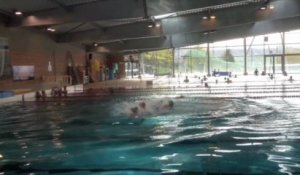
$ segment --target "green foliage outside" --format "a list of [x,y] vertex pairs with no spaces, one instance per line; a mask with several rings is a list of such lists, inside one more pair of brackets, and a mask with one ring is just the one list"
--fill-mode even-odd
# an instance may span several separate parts
[[171,74],[172,70],[172,50],[170,49],[166,49],[168,50],[162,50],[158,51],[150,52],[143,53],[144,63],[146,65],[151,65],[153,72],[157,75],[164,75]]
[[[300,55],[296,55],[294,56],[289,56],[285,57],[287,58],[287,63],[290,64],[299,64],[300,62]],[[300,52],[300,50],[295,48],[286,48],[286,53],[289,54],[299,54]]]
[[[206,73],[207,63],[207,56],[206,49],[202,48],[194,48],[185,51],[185,54],[176,60],[175,61],[175,69],[180,68],[185,70],[189,73]],[[144,64],[149,66],[156,75],[170,75],[172,72],[172,50],[170,49],[164,50],[144,53],[143,56],[144,60]],[[230,49],[226,49],[224,53],[220,58],[220,56],[216,57],[213,55],[211,55],[210,63],[211,67],[211,71],[215,70],[224,71],[229,71],[235,73],[239,73],[243,72],[244,66],[243,57],[234,57]],[[248,72],[250,72],[257,68],[262,70],[263,62],[263,57],[258,58],[258,57],[251,61],[251,58],[248,57]],[[286,56],[287,64],[300,64],[300,60],[298,55],[293,56]],[[300,53],[300,50],[295,48],[287,48],[285,53],[289,54]],[[280,60],[277,61],[280,63]]]
[[226,49],[226,50],[223,57],[225,61],[230,62],[235,62],[234,57],[232,54],[230,49]]
[[[201,48],[196,48],[198,49],[192,49],[186,52],[186,54],[182,56],[186,63],[187,69],[190,73],[195,72],[204,72],[205,70],[206,63],[207,59],[207,54],[205,49]],[[178,62],[177,64],[179,64]]]

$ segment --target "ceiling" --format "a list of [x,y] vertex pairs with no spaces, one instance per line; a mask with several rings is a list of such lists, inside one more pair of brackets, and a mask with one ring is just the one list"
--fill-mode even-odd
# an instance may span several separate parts
[[[105,52],[126,54],[167,48],[180,47],[196,44],[252,35],[256,35],[275,32],[280,32],[300,28],[300,0],[2,0],[0,3],[0,9],[1,19],[8,27],[27,28],[39,29],[48,34],[52,35],[55,41],[59,43],[75,43],[83,45],[91,52]],[[207,15],[215,15],[217,19],[202,19]],[[261,6],[266,6],[275,8],[273,9],[260,10]],[[21,16],[13,15],[16,10],[23,12]],[[55,29],[55,32],[48,31],[47,28]],[[153,24],[153,28],[148,26]]]

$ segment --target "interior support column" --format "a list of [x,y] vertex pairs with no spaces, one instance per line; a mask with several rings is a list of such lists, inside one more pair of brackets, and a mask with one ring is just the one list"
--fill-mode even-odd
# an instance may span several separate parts
[[273,62],[273,67],[272,65],[273,73],[274,75],[275,73],[275,56],[272,56]]
[[286,52],[285,47],[285,32],[283,32],[282,35],[282,51],[283,49],[282,54],[283,54],[281,58],[282,73],[285,75],[286,75],[286,59],[285,61],[286,57],[285,59]]
[[265,74],[267,73],[266,70],[266,56],[264,54],[263,66]]
[[175,77],[175,48],[172,48],[172,77]]
[[247,70],[247,44],[246,46],[247,42],[246,44],[246,38],[244,38],[244,45],[243,43],[244,47],[244,75],[248,75]]
[[210,45],[211,44],[207,43],[207,76],[211,76],[210,71]]

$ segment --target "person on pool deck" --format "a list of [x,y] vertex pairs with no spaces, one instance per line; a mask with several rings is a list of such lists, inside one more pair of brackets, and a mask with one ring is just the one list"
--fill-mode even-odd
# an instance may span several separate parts
[[37,100],[41,99],[42,95],[41,95],[40,91],[36,91],[35,96],[36,100]]

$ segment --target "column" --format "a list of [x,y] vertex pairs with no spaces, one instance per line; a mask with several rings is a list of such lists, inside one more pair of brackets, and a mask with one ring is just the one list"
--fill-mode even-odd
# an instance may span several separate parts
[[210,45],[211,44],[207,43],[207,76],[211,76],[210,71]]
[[248,75],[247,70],[247,44],[246,46],[247,42],[246,44],[246,38],[244,38],[244,45],[243,43],[244,47],[244,75]]
[[175,48],[172,48],[172,77],[175,77]]
[[266,56],[264,54],[264,61],[263,59],[264,63],[263,61],[264,72],[267,73],[266,70]]
[[281,58],[282,73],[285,75],[286,75],[286,62],[285,57],[286,53],[285,46],[285,32],[283,32],[282,35],[282,51],[283,49],[282,54],[283,54]]
[[272,66],[273,70],[273,74],[275,74],[275,56],[272,56],[273,62],[273,68]]

